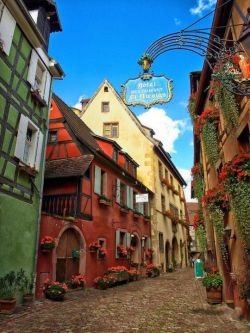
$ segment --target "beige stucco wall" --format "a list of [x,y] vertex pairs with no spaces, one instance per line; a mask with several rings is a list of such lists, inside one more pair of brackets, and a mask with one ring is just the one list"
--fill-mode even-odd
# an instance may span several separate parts
[[[119,138],[111,138],[119,143],[122,149],[130,155],[139,165],[137,174],[139,180],[155,193],[154,198],[151,203],[152,246],[154,249],[154,262],[159,265],[163,264],[165,270],[166,266],[165,254],[159,252],[159,240],[158,238],[159,232],[163,232],[164,244],[164,250],[167,239],[171,246],[173,237],[171,222],[168,218],[163,216],[161,205],[161,194],[164,194],[166,199],[166,209],[169,209],[169,203],[172,202],[180,210],[185,214],[184,204],[180,201],[179,196],[173,195],[161,183],[159,178],[158,161],[159,159],[153,149],[154,145],[151,139],[146,136],[145,132],[136,121],[112,87],[106,80],[92,99],[85,108],[85,110],[79,117],[98,135],[103,135],[103,123],[114,122],[119,123]],[[183,226],[179,225],[176,237],[178,243],[186,241],[186,233]],[[109,102],[110,112],[102,112],[102,102]],[[180,264],[181,255],[179,246],[179,254],[175,261]],[[175,188],[178,188],[178,183],[173,174]],[[108,92],[104,92],[104,86],[108,86]],[[182,196],[185,196],[182,189]],[[164,162],[161,161],[164,167]]]

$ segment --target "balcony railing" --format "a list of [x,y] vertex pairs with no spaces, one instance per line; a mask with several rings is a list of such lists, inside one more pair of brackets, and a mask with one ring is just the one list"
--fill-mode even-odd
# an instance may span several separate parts
[[43,200],[42,211],[47,213],[50,214],[62,216],[76,216],[77,206],[77,195],[75,194],[59,194],[57,195],[44,195]]

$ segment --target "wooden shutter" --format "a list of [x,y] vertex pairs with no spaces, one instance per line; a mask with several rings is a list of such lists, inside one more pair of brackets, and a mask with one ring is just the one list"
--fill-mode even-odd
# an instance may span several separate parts
[[116,255],[114,256],[117,258],[119,258],[119,255],[117,250],[117,246],[120,245],[120,230],[116,230],[116,236],[115,251]]
[[[128,249],[131,245],[131,235],[128,231],[126,234],[126,245]],[[129,251],[127,257],[130,257]]]
[[131,207],[129,208],[133,209],[134,207],[134,199],[133,188],[130,188],[130,201]]
[[149,236],[147,239],[147,247],[150,248],[151,248],[151,240]]
[[94,188],[94,192],[100,195],[101,193],[101,168],[97,166],[95,166],[95,173]]
[[14,155],[20,160],[23,161],[24,152],[26,136],[27,131],[28,127],[28,123],[29,119],[26,116],[22,115],[21,115],[19,123],[17,138],[16,143],[15,151]]
[[2,44],[3,50],[7,55],[9,55],[11,47],[15,29],[16,23],[15,19],[13,17],[9,11],[6,6],[4,6],[2,15],[0,23],[0,35],[3,45]]
[[47,104],[48,105],[49,105],[51,89],[51,76],[49,72],[46,72],[46,79],[44,91],[43,98]]
[[30,63],[29,65],[29,69],[28,73],[27,80],[31,85],[33,87],[34,87],[35,81],[36,71],[37,69],[37,65],[39,57],[35,50],[33,48],[31,55]]
[[116,202],[119,203],[120,203],[121,199],[121,195],[120,191],[121,193],[120,179],[117,179],[116,182]]
[[40,130],[38,134],[37,145],[36,153],[35,164],[35,170],[38,171],[39,171],[41,160],[42,155],[43,141],[44,136],[42,132]]
[[130,190],[129,186],[126,186],[126,205],[130,208],[131,208],[130,205]]

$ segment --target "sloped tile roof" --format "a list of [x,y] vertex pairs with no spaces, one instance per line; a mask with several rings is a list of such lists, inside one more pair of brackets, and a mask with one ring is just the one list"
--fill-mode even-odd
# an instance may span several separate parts
[[100,149],[94,137],[93,136],[94,134],[86,124],[82,121],[79,118],[71,109],[68,105],[63,102],[57,95],[53,94],[53,99],[57,105],[59,109],[65,118],[66,121],[73,132],[76,136],[83,144],[88,146],[92,151],[100,150]]
[[51,178],[63,178],[67,177],[80,176],[84,174],[90,165],[94,157],[93,155],[89,154],[90,155],[85,155],[83,156],[64,159],[51,160],[46,162],[45,171],[45,177],[46,179]]

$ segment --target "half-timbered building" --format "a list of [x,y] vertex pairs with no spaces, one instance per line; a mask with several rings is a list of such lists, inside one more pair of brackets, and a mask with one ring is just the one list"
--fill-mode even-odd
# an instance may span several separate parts
[[[142,193],[152,197],[152,192],[139,181],[136,176],[138,164],[127,154],[123,151],[117,143],[110,139],[95,135],[61,99],[54,94],[52,102],[46,158],[45,178],[40,237],[41,241],[46,235],[56,239],[56,246],[52,251],[44,253],[40,247],[39,251],[37,281],[37,294],[41,297],[44,281],[48,278],[59,281],[64,281],[70,279],[72,275],[78,273],[85,274],[88,286],[91,286],[95,277],[104,273],[108,267],[116,265],[137,266],[151,261],[150,240],[151,232],[149,214],[149,203],[136,203],[136,195]],[[93,251],[91,244],[97,244],[97,248]],[[104,256],[101,249],[104,249]]]

